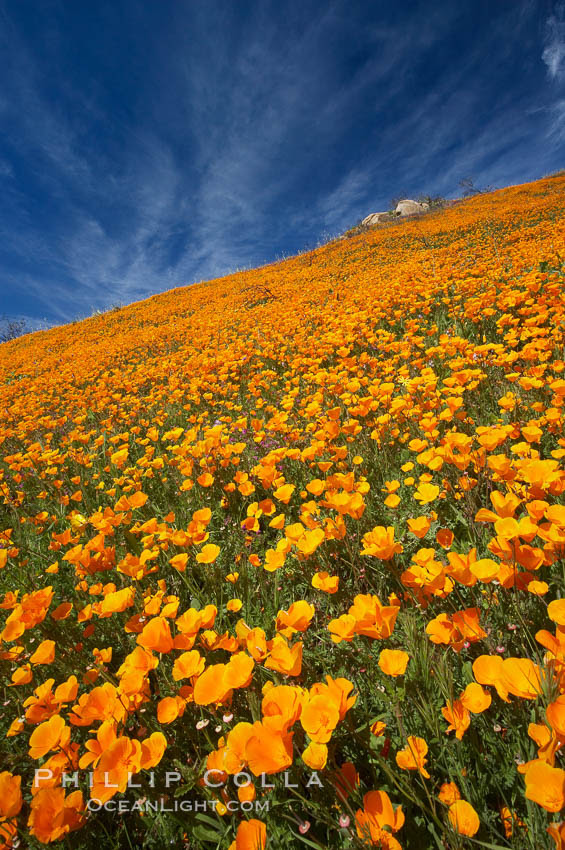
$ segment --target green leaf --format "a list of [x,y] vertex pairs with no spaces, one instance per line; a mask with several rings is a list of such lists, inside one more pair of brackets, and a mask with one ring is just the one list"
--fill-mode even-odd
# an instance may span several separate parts
[[130,550],[135,554],[139,556],[142,550],[142,546],[140,540],[130,531],[126,529],[124,532],[124,537],[127,544]]
[[315,848],[315,850],[321,850],[322,845],[315,843],[303,836],[298,833],[294,833],[291,829],[290,833],[302,843],[310,847]]

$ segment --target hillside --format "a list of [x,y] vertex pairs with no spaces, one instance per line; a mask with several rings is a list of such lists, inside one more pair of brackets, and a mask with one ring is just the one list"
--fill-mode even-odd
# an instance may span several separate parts
[[380,226],[279,263],[174,290],[105,314],[0,345],[0,669],[4,685],[0,719],[0,847],[36,846],[236,848],[351,847],[412,848],[548,848],[565,846],[565,775],[560,749],[565,739],[565,305],[565,176],[484,194],[425,216]]

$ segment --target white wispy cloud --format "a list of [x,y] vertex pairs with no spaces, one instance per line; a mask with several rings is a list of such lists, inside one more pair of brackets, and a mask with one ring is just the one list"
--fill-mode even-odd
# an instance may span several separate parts
[[[392,195],[402,191],[453,194],[458,180],[470,173],[481,183],[535,177],[547,154],[527,155],[547,132],[554,149],[564,126],[563,101],[542,107],[553,129],[524,130],[525,105],[513,92],[492,94],[487,76],[511,63],[511,10],[492,24],[490,36],[432,76],[415,101],[408,95],[429,71],[436,49],[461,27],[458,3],[436,9],[417,7],[397,25],[368,26],[360,33],[353,29],[349,2],[334,0],[313,16],[306,15],[299,4],[257,3],[253,17],[241,17],[238,4],[173,4],[166,49],[158,44],[147,62],[160,70],[144,80],[149,89],[138,94],[144,106],[125,120],[105,107],[103,93],[95,86],[86,94],[64,75],[55,80],[61,96],[57,102],[47,95],[40,60],[5,12],[0,21],[5,92],[0,95],[0,120],[9,129],[14,149],[25,158],[33,185],[42,198],[43,218],[17,181],[17,168],[0,169],[8,211],[0,215],[0,240],[9,247],[13,264],[0,279],[11,291],[23,291],[38,315],[47,312],[59,321],[170,288],[275,259],[282,245],[297,249],[341,231],[371,211],[386,209]],[[563,18],[558,8],[548,21],[543,59],[555,80],[562,73]],[[95,143],[109,125],[118,139],[110,154]],[[519,27],[529,27],[535,3],[521,2]],[[340,58],[353,69],[345,72],[334,56],[338,50],[351,51]]]
[[542,57],[551,78],[561,80],[565,78],[565,3],[559,3],[556,8],[554,13],[550,15],[546,22],[545,44]]
[[[491,26],[488,37],[466,52],[459,61],[442,69],[441,75],[410,110],[384,127],[373,155],[356,164],[329,195],[319,202],[320,215],[339,231],[368,213],[387,210],[392,199],[403,194],[413,197],[424,194],[452,197],[460,194],[460,181],[470,175],[478,186],[504,185],[541,176],[547,160],[549,170],[553,149],[539,143],[544,131],[527,123],[527,108],[513,91],[491,93],[489,102],[485,97],[484,56],[489,55],[489,74],[496,75],[509,64],[513,45],[508,36],[511,14],[518,11],[519,26],[526,29],[531,25],[532,4],[527,2]],[[386,91],[376,98],[377,109],[385,114],[389,101]],[[415,65],[422,58],[417,49],[409,53]],[[530,156],[534,146],[541,148],[534,159]],[[396,184],[391,190],[390,175],[396,175]],[[425,30],[421,36],[423,49],[427,46]],[[403,83],[402,75],[394,73],[394,80]],[[448,28],[455,22],[449,19],[442,24]]]
[[551,105],[549,109],[550,115],[550,123],[548,133],[551,139],[558,143],[565,139],[565,98],[562,98]]

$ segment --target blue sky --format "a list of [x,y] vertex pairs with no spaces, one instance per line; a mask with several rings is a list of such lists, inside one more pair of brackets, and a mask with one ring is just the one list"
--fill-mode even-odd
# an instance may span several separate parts
[[565,166],[565,2],[546,0],[340,0],[321,2],[306,0],[100,0],[90,3],[67,0],[0,0],[0,191],[0,316],[25,317],[32,327],[60,323],[180,285],[214,277],[296,253],[346,229],[370,212],[387,209],[392,197],[427,194],[457,197],[462,177],[499,187],[531,180]]

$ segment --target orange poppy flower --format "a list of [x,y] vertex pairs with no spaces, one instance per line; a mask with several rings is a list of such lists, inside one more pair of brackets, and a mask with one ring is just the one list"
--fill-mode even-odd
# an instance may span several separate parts
[[53,619],[58,621],[66,619],[70,614],[73,608],[73,604],[70,602],[62,602],[56,609],[51,612],[51,616]]
[[66,797],[64,788],[43,788],[33,797],[28,824],[30,834],[45,844],[56,841],[71,831],[78,829],[85,823],[83,798],[82,792],[78,790],[71,793]]
[[55,657],[55,641],[46,639],[40,644],[30,658],[30,662],[35,665],[48,664],[52,663]]
[[410,658],[409,654],[401,650],[383,649],[380,654],[378,663],[380,668],[385,674],[393,677],[397,677],[404,674]]
[[169,562],[173,568],[183,573],[186,569],[188,558],[189,557],[187,553],[180,553],[170,558]]
[[333,775],[333,780],[335,784],[336,792],[340,800],[345,801],[353,793],[360,783],[360,778],[355,766],[352,762],[344,762],[341,766]]
[[261,706],[263,717],[263,724],[271,728],[286,732],[299,718],[303,707],[307,699],[307,694],[303,689],[287,685],[271,686],[266,690]]
[[210,564],[214,562],[220,554],[220,547],[215,544],[206,544],[203,548],[201,552],[197,554],[196,559],[198,563],[206,564]]
[[449,806],[448,813],[448,817],[451,824],[457,833],[467,836],[472,836],[476,834],[480,827],[480,822],[477,814],[474,808],[467,802],[459,798]]
[[55,714],[48,720],[40,724],[32,733],[29,740],[30,747],[29,752],[30,757],[34,759],[38,759],[45,755],[49,751],[60,748],[65,748],[68,744],[70,740],[70,729],[65,723],[64,719],[60,715]]
[[349,609],[349,614],[355,618],[355,633],[375,639],[387,639],[392,633],[400,609],[396,606],[383,606],[377,596],[372,594],[358,594],[354,599],[354,603]]
[[524,699],[535,699],[542,691],[542,672],[539,667],[531,659],[525,658],[508,658],[503,660],[502,669],[502,681],[505,688],[512,694]]
[[263,774],[274,774],[287,769],[293,762],[292,743],[293,733],[277,731],[257,720],[253,725],[245,746],[244,758],[253,774],[257,776]]
[[461,699],[457,699],[452,702],[447,702],[446,706],[441,709],[443,715],[449,725],[446,732],[454,731],[458,740],[462,740],[463,735],[470,725],[470,713],[463,703]]
[[91,765],[97,765],[103,752],[111,746],[115,741],[117,737],[115,723],[108,721],[104,721],[97,730],[96,738],[86,742],[85,747],[87,751],[79,760],[79,767],[84,770]]
[[454,537],[454,533],[449,529],[442,528],[444,529],[439,529],[436,533],[436,541],[445,549],[449,549],[453,543]]
[[302,754],[302,759],[308,767],[315,771],[324,769],[327,763],[328,753],[328,749],[325,743],[319,743],[315,741],[311,741]]
[[347,614],[342,614],[339,618],[331,620],[328,625],[328,629],[331,634],[331,638],[334,643],[338,643],[342,641],[346,641],[351,642],[355,635],[357,622],[354,616]]
[[334,679],[330,676],[326,676],[326,682],[319,682],[314,684],[310,690],[310,696],[323,695],[328,700],[334,703],[338,709],[340,720],[343,720],[347,712],[355,705],[357,698],[355,694],[351,694],[354,688],[353,683],[345,678],[338,678]]
[[114,719],[121,722],[125,715],[125,709],[116,689],[111,683],[107,682],[100,686],[96,687],[91,691],[81,696],[78,703],[73,706],[69,719],[72,725],[83,726],[89,726],[99,720]]
[[423,505],[428,504],[436,500],[440,492],[440,488],[436,485],[428,483],[421,483],[414,494],[414,498]]
[[361,555],[369,555],[386,561],[392,559],[394,555],[403,551],[402,544],[394,541],[394,527],[375,526],[371,531],[366,533],[362,539],[364,547],[361,551]]
[[303,554],[301,555],[309,556],[315,552],[316,550],[325,539],[325,534],[321,527],[307,531],[301,535],[296,542],[296,548]]
[[245,652],[238,652],[231,657],[223,672],[223,681],[227,689],[238,688],[245,688],[250,684],[255,664],[254,659]]
[[432,518],[425,516],[419,516],[419,517],[408,519],[407,524],[410,531],[419,539],[423,538],[428,532],[431,526]]
[[266,552],[265,559],[264,568],[266,571],[273,572],[283,566],[285,559],[285,553],[282,551],[276,551],[270,547]]
[[149,737],[142,740],[141,745],[140,770],[149,770],[156,766],[161,761],[167,746],[167,741],[164,735],[160,732],[153,732]]
[[495,687],[500,698],[508,703],[508,688],[503,682],[503,660],[500,656],[480,655],[473,663],[473,673],[477,682],[483,685],[491,685]]
[[137,643],[144,648],[161,653],[169,653],[173,647],[173,640],[167,619],[160,617],[153,617],[144,627],[137,639]]
[[275,499],[284,503],[284,504],[288,504],[293,493],[295,489],[295,484],[284,484],[276,489],[273,494]]
[[565,695],[561,695],[554,701],[547,706],[546,713],[547,721],[551,727],[559,736],[561,738],[565,740]]
[[243,637],[242,644],[244,644],[247,651],[254,659],[257,662],[263,661],[268,656],[268,651],[266,637],[264,630],[260,628],[254,628],[247,631]]
[[426,628],[426,632],[433,643],[451,645],[455,651],[459,652],[463,647],[466,641],[472,643],[486,637],[486,633],[479,624],[480,613],[478,607],[458,612],[452,615],[441,614],[429,622]]
[[314,606],[304,600],[294,601],[287,611],[279,611],[276,620],[276,628],[284,637],[289,638],[294,634],[298,632],[304,632],[309,627],[315,612]]
[[255,819],[241,822],[238,827],[235,841],[230,844],[229,850],[264,850],[267,846],[267,833],[265,823]]
[[428,751],[428,746],[425,740],[421,738],[413,736],[408,736],[407,745],[404,749],[397,752],[396,757],[396,762],[401,769],[408,770],[418,770],[420,774],[426,778],[431,778],[425,767],[427,760],[425,757]]
[[101,803],[108,801],[118,792],[123,793],[126,788],[130,775],[138,772],[141,766],[141,745],[139,741],[130,739],[126,736],[120,736],[103,752],[97,766],[93,772],[91,792],[91,798]]
[[0,821],[4,818],[14,818],[19,812],[23,804],[23,800],[20,788],[21,784],[21,776],[15,776],[6,770],[0,773]]
[[332,576],[326,571],[322,571],[314,574],[311,582],[313,587],[321,590],[329,594],[333,594],[337,592],[339,584],[339,576]]
[[268,644],[270,655],[265,663],[265,667],[290,676],[299,676],[302,669],[302,658],[303,644],[299,641],[290,646],[282,636],[278,635]]
[[26,684],[33,680],[33,672],[29,663],[20,667],[15,670],[11,677],[12,681],[11,686],[16,686]]
[[173,697],[165,697],[158,702],[157,707],[157,718],[160,723],[167,724],[176,720],[180,713],[181,705],[184,705],[184,701]]
[[219,703],[223,701],[229,689],[224,680],[224,673],[227,665],[223,664],[214,664],[207,667],[204,671],[198,678],[195,685],[193,694],[195,703],[199,705],[208,705],[214,703]]
[[196,479],[199,485],[203,487],[211,487],[214,482],[214,478],[209,472],[204,472]]
[[552,837],[555,843],[555,850],[565,850],[565,820],[560,823],[552,823],[547,829],[548,834]]
[[490,707],[492,699],[489,693],[484,690],[479,684],[474,683],[470,683],[461,694],[460,698],[463,705],[471,712],[476,714],[481,713]]
[[457,800],[461,799],[461,795],[457,786],[453,781],[448,783],[443,783],[440,789],[438,799],[446,805],[449,806]]
[[369,840],[373,846],[380,846],[388,850],[401,850],[401,844],[390,834],[399,831],[405,822],[404,814],[401,805],[394,809],[387,793],[383,791],[371,791],[364,795],[363,802],[363,809],[357,810],[355,818],[356,822],[357,835],[363,840]]
[[192,650],[183,653],[175,659],[172,672],[172,678],[176,681],[201,675],[204,670],[205,664],[204,660],[197,650]]
[[302,709],[300,720],[302,726],[312,740],[318,743],[327,743],[330,739],[333,731],[336,727],[340,719],[339,711],[338,707],[333,702],[329,701],[325,695],[321,695],[310,698]]
[[526,798],[535,802],[549,812],[559,812],[565,805],[565,771],[559,768],[551,767],[546,761],[536,760],[530,764],[525,774],[526,789],[525,794]]

